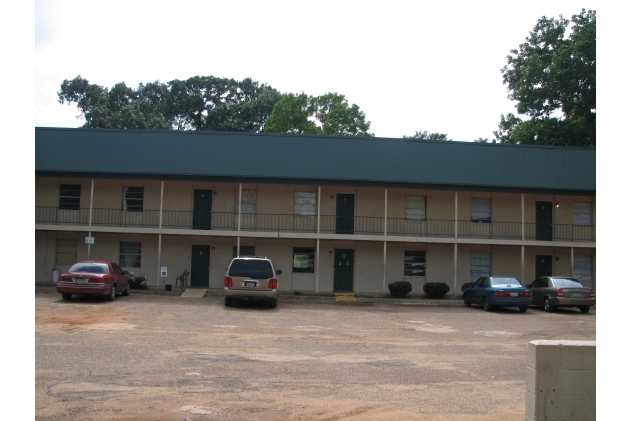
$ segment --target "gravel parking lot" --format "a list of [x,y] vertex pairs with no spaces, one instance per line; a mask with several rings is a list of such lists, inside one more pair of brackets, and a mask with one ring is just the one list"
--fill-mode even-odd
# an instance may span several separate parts
[[99,298],[83,297],[66,302],[55,292],[36,292],[36,353],[35,369],[36,420],[387,420],[446,420],[523,421],[525,414],[526,352],[529,341],[540,339],[596,340],[596,311],[581,315],[576,308],[549,313],[533,308],[522,314],[515,308],[486,313],[480,307],[441,306],[418,303],[340,303],[280,299],[276,310],[253,304],[224,308],[222,297],[188,298],[134,294],[108,302]]

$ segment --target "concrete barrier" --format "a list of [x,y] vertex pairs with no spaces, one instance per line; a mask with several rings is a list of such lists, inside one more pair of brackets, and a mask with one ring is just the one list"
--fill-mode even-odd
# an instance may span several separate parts
[[542,340],[538,340],[530,342],[527,355],[526,400],[526,421],[559,421],[566,420],[587,421],[596,420],[596,341]]

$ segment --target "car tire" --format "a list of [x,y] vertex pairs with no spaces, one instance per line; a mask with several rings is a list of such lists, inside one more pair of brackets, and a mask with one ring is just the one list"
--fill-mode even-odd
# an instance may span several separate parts
[[129,296],[130,294],[130,286],[128,282],[124,291],[122,293],[123,296]]
[[489,300],[485,297],[483,300],[483,306],[484,310],[488,312],[492,310],[492,307],[488,301]]
[[72,296],[72,294],[70,293],[62,293],[61,296],[62,294],[62,299],[65,300],[70,300]]
[[116,284],[113,284],[112,287],[111,293],[107,296],[108,301],[114,301],[116,296]]
[[270,308],[277,308],[277,298],[270,300],[269,305]]
[[554,312],[556,308],[552,305],[549,297],[546,297],[544,298],[543,307],[546,312]]
[[580,306],[579,309],[581,312],[581,313],[585,314],[589,312],[590,310],[590,306]]
[[528,308],[528,306],[526,305],[522,305],[524,306],[520,306],[518,307],[520,312],[526,312]]
[[464,306],[467,307],[471,307],[471,303],[468,298],[464,297],[463,299],[464,303]]
[[224,302],[225,306],[228,307],[232,306],[232,299],[228,297],[225,297]]

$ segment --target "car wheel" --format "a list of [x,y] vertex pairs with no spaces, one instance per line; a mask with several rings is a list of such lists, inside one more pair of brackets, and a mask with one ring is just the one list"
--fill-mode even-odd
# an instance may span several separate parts
[[70,300],[72,295],[71,293],[62,293],[62,299],[66,300]]
[[467,297],[464,297],[463,302],[464,300],[464,306],[467,307],[471,307],[471,303]]
[[110,301],[114,301],[116,296],[116,284],[113,284],[112,287],[111,292],[108,296],[108,300]]
[[528,308],[528,306],[526,305],[522,305],[524,306],[519,306],[519,311],[522,312],[526,312]]
[[579,309],[581,312],[581,313],[585,313],[584,314],[589,312],[590,310],[590,306],[580,306]]
[[277,298],[273,298],[275,299],[270,300],[269,305],[270,308],[276,308],[277,306]]
[[488,301],[489,300],[485,297],[483,300],[483,307],[486,312],[487,310],[487,312],[492,310],[492,307]]
[[225,297],[224,303],[226,307],[232,306],[232,299],[228,297]]
[[546,312],[553,312],[555,309],[554,305],[553,307],[552,305],[549,297],[544,298],[543,307]]
[[124,296],[129,296],[130,294],[130,286],[128,282],[126,286],[126,287],[122,294]]

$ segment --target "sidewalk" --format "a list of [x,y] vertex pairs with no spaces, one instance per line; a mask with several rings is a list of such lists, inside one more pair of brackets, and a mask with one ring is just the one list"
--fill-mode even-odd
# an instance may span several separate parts
[[[398,305],[446,306],[463,306],[463,300],[458,298],[454,299],[449,295],[443,299],[434,299],[424,298],[414,295],[404,299],[398,298],[394,298],[382,295],[358,294],[341,294],[327,293],[279,292],[278,297],[279,302],[288,301],[321,302],[347,304],[365,304],[376,303]],[[156,295],[163,296],[182,297],[183,291],[178,290],[169,291],[159,290],[132,290],[130,294],[143,295]],[[57,293],[54,284],[35,284],[35,292]],[[218,297],[223,297],[223,289],[207,289],[203,298]]]

